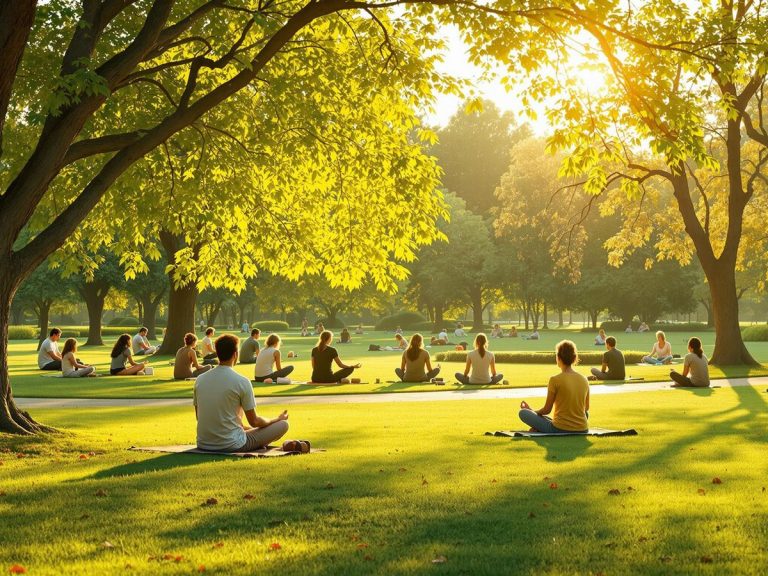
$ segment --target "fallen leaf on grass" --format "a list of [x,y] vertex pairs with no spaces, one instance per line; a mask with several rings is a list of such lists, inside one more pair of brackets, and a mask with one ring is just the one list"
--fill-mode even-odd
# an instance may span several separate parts
[[448,560],[445,556],[441,555],[436,557],[431,561],[432,563],[433,564],[442,564],[446,562]]
[[403,472],[407,471],[407,468],[404,468],[403,467],[399,468],[400,473],[401,472]]
[[16,564],[14,564],[9,568],[9,572],[12,574],[23,574],[27,572],[26,568],[24,566]]
[[427,479],[423,477],[422,478],[422,485],[427,485],[428,483]]
[[370,546],[366,543],[360,543],[358,544],[357,545],[357,549],[364,549],[369,547]]
[[713,558],[705,555],[700,558],[701,563],[708,564],[714,563],[713,562]]
[[528,517],[530,519],[535,518],[536,516],[533,512],[529,512]]
[[197,570],[197,571],[201,573],[206,571],[206,570],[205,566],[201,564],[202,565],[198,565]]
[[712,484],[722,484],[722,480],[718,477],[716,477],[712,479]]
[[225,543],[221,542],[216,542],[218,543],[214,543],[212,547],[214,549],[218,549],[223,547]]
[[329,482],[323,487],[328,490],[335,489],[335,485],[333,483]]
[[85,454],[80,454],[79,457],[80,460],[87,460],[88,458],[89,457]]
[[659,558],[660,561],[664,563],[668,563],[672,561],[672,557],[670,556],[663,556]]
[[489,482],[492,483],[497,483],[497,480],[495,479],[493,479]]
[[243,497],[243,499],[248,500],[252,500],[256,498],[257,497],[251,494],[245,494]]
[[20,459],[25,457],[25,454],[23,453],[17,453],[16,457]]
[[631,486],[628,486],[627,489],[627,491],[632,491],[635,489]]
[[98,489],[94,494],[95,496],[100,497],[106,497],[108,494],[106,490],[102,489]]
[[282,547],[280,543],[278,542],[272,542],[271,544],[270,542],[269,549],[272,550],[280,550]]
[[204,507],[214,506],[218,504],[218,500],[216,498],[210,497],[212,498],[208,498],[205,502],[200,505]]
[[102,547],[107,549],[111,549],[115,547],[112,543],[108,541],[104,541],[102,544]]
[[620,495],[620,490],[616,489],[612,489],[608,491],[609,496],[610,495]]
[[558,488],[558,484],[553,482],[554,483],[550,483],[549,488],[552,489],[556,489]]
[[702,488],[698,488],[697,493],[702,496],[706,494],[706,490]]

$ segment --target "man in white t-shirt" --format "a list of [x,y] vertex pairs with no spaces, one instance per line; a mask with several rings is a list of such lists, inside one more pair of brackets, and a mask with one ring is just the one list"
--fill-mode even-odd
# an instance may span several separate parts
[[150,345],[147,338],[148,330],[146,327],[141,327],[139,331],[132,339],[132,343],[133,355],[152,355],[157,351],[157,347]]
[[213,337],[215,333],[215,329],[212,327],[208,327],[205,331],[205,336],[201,341],[203,360],[203,364],[216,364],[217,355],[214,348]]
[[59,350],[57,342],[59,341],[61,334],[61,330],[57,328],[52,328],[49,333],[49,337],[43,341],[38,352],[38,365],[40,370],[53,370],[60,371],[62,368],[62,357]]
[[[266,419],[257,415],[252,385],[248,379],[235,371],[234,366],[238,360],[239,339],[232,335],[223,335],[216,340],[215,347],[219,362],[217,367],[197,377],[194,387],[194,403],[197,421],[197,447],[204,450],[227,452],[248,452],[262,448],[284,436],[288,430],[288,414],[286,410],[274,419]],[[244,413],[250,427],[245,427],[241,421]]]
[[438,335],[438,342],[441,344],[447,344],[448,342],[448,335],[444,327]]

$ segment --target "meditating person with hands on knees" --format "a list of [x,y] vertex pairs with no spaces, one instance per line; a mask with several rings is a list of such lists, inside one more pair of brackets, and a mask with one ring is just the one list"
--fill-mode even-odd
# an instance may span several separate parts
[[669,341],[666,341],[665,334],[662,330],[656,332],[657,341],[655,342],[649,355],[643,357],[642,361],[645,363],[658,365],[663,364],[669,364],[673,360],[671,345]]
[[[266,419],[257,415],[252,385],[248,379],[235,371],[234,367],[238,360],[238,337],[226,334],[218,338],[214,345],[220,365],[197,377],[194,387],[194,404],[197,421],[197,445],[199,449],[224,452],[250,452],[264,447],[285,435],[289,428],[287,411],[272,419]],[[243,414],[250,426],[244,426],[242,420]]]
[[[119,336],[110,354],[111,358],[110,375],[144,375],[145,363],[138,363],[133,360],[131,345],[131,336],[127,333]],[[125,365],[130,363],[130,367]]]
[[682,375],[672,369],[670,376],[674,382],[673,387],[709,387],[710,381],[708,366],[708,359],[703,353],[701,340],[696,337],[689,338],[688,347],[689,353],[684,357],[683,371]]
[[[541,409],[534,411],[525,401],[521,402],[519,416],[522,421],[530,427],[531,431],[547,433],[587,432],[589,428],[587,417],[589,409],[589,385],[587,379],[572,368],[578,358],[575,344],[567,339],[559,343],[556,348],[556,360],[561,373],[550,378],[548,385],[545,404]],[[554,415],[551,419],[547,416],[554,408]]]
[[65,342],[62,352],[62,371],[63,377],[84,377],[94,375],[94,367],[89,365],[83,364],[76,358],[77,348],[77,340],[73,338],[69,338]]
[[175,357],[174,366],[174,379],[179,380],[183,380],[189,378],[195,378],[211,369],[214,366],[208,365],[199,365],[195,350],[197,339],[196,335],[192,333],[187,333],[184,338],[185,345],[178,350]]
[[256,382],[263,382],[267,380],[277,381],[278,378],[286,378],[294,369],[293,365],[281,366],[281,354],[280,350],[281,342],[279,335],[273,333],[269,335],[266,341],[266,348],[260,351],[257,357],[254,374]]
[[616,349],[616,339],[612,336],[608,336],[605,342],[606,352],[603,354],[602,365],[600,369],[592,368],[590,379],[595,380],[625,380],[625,360],[622,352]]
[[157,351],[157,347],[150,345],[147,338],[148,330],[146,327],[141,327],[136,335],[135,334],[132,340],[132,345],[135,355],[152,355]]
[[57,328],[52,328],[49,333],[49,337],[42,342],[38,351],[38,365],[40,370],[62,370],[62,356],[58,348],[58,342],[61,336],[61,330]]
[[495,364],[495,357],[487,348],[488,339],[484,333],[478,333],[474,340],[474,349],[467,354],[467,358],[464,373],[456,372],[455,377],[461,383],[466,385],[471,384],[495,384],[503,379],[503,374],[497,374]]
[[[331,346],[333,339],[333,333],[329,331],[323,331],[320,335],[318,343],[316,347],[312,349],[311,354],[312,376],[311,381],[317,383],[332,383],[339,382],[343,379],[351,375],[354,370],[361,367],[360,363],[353,365],[345,365],[340,359],[337,350]],[[341,369],[335,372],[332,371],[332,363],[335,362]]]
[[422,347],[423,341],[423,336],[417,333],[412,335],[408,349],[402,355],[401,367],[395,369],[395,372],[402,382],[427,382],[438,375],[440,368],[439,364],[433,369],[431,365],[429,352]]

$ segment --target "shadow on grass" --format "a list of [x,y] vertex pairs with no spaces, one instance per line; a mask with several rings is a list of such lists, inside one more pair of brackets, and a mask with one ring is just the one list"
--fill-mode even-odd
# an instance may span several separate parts
[[[153,458],[133,461],[97,472],[85,479],[98,479],[130,476],[153,472],[158,472],[200,465],[215,462],[243,460],[238,456],[216,455],[184,454],[162,454]],[[141,454],[136,451],[132,454]],[[78,478],[77,482],[82,481]]]
[[549,461],[565,462],[572,461],[584,455],[592,447],[593,443],[590,437],[582,436],[567,436],[563,437],[539,437],[519,438],[511,439],[513,443],[518,442],[532,441],[540,447],[546,449],[545,459]]

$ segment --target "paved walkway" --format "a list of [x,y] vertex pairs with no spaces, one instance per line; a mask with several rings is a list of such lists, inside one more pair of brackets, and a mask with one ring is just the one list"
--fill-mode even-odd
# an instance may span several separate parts
[[[274,405],[337,404],[442,401],[539,398],[546,396],[546,387],[530,387],[526,388],[505,388],[458,390],[435,392],[429,392],[329,395],[283,396],[257,397],[257,404],[263,406]],[[99,407],[128,407],[141,406],[160,407],[191,406],[192,398],[174,399],[102,399],[16,398],[17,403],[24,408],[76,408]],[[639,382],[623,384],[594,384],[589,388],[592,395],[673,390],[668,382]],[[713,380],[712,387],[720,387],[759,386],[768,384],[768,377],[756,377]]]

